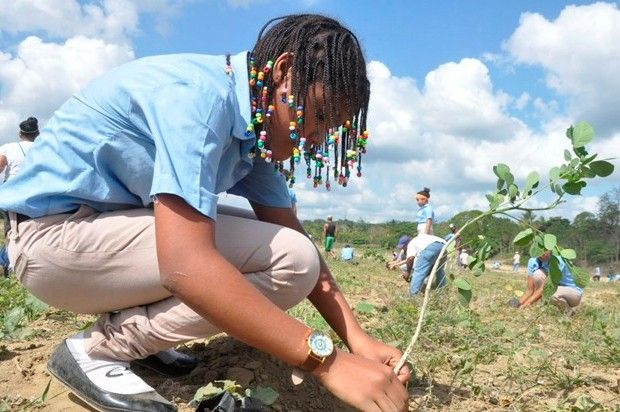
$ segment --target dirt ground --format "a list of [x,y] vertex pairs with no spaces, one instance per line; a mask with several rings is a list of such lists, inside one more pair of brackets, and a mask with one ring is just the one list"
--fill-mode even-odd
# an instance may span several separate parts
[[[351,410],[310,377],[297,387],[291,383],[291,369],[278,360],[224,335],[220,335],[208,341],[197,341],[178,349],[201,358],[202,362],[189,376],[178,378],[165,378],[138,366],[131,367],[163,396],[174,401],[182,412],[195,410],[187,404],[193,397],[198,388],[216,380],[225,379],[233,380],[244,388],[257,386],[270,387],[278,392],[279,396],[271,408],[276,411],[346,411]],[[41,335],[26,342],[13,342],[5,343],[6,349],[0,356],[0,398],[8,397],[14,401],[11,410],[79,411],[92,410],[49,375],[45,367],[47,361],[57,343],[76,332],[69,324],[51,313],[46,318],[35,321],[31,326],[40,330]],[[34,406],[26,401],[40,397],[51,378],[51,383],[47,400],[44,405]]]
[[[291,412],[314,411],[347,411],[352,410],[334,397],[310,377],[302,385],[294,386],[290,379],[291,369],[277,360],[221,334],[206,341],[195,341],[179,349],[202,359],[201,365],[188,376],[174,379],[164,378],[144,369],[136,368],[136,372],[162,395],[176,403],[180,412],[194,411],[188,404],[197,389],[215,380],[229,379],[235,381],[244,388],[260,386],[273,388],[280,395],[270,410]],[[46,363],[55,346],[65,338],[76,332],[76,319],[69,319],[65,312],[52,310],[28,326],[38,331],[37,335],[27,341],[0,341],[0,398],[10,405],[9,410],[75,411],[92,410],[50,376],[45,369]],[[563,395],[546,391],[543,386],[533,387],[520,395],[508,396],[507,382],[500,379],[495,371],[507,369],[505,358],[501,356],[494,364],[478,368],[477,375],[486,392],[491,393],[497,388],[497,396],[478,397],[466,388],[455,387],[450,382],[452,377],[440,373],[435,376],[432,385],[410,385],[410,410],[465,411],[519,411],[524,409],[514,407],[523,396],[549,399],[551,404]],[[582,369],[582,373],[588,377],[587,395],[613,410],[620,411],[620,364],[616,367]],[[402,289],[402,281],[390,273],[383,278],[386,282],[382,288],[370,288],[362,274],[366,269],[356,267],[353,272],[359,282],[348,286],[347,296],[353,306],[360,301],[372,302],[376,307],[389,305],[389,294],[385,291],[393,287]],[[587,304],[592,301],[615,302],[610,310],[618,310],[618,289],[600,289],[589,292]],[[50,381],[52,382],[45,403],[32,402],[40,397]],[[480,293],[480,299],[474,305],[484,308],[484,294]],[[368,329],[373,329],[373,320],[369,319],[362,323]],[[85,316],[77,318],[77,323],[88,321],[90,317]],[[566,409],[577,411],[585,411],[590,409]],[[541,326],[541,336],[547,332]]]

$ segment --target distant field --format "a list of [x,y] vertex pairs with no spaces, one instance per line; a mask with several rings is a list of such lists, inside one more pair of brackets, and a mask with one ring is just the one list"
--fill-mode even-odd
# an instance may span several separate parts
[[[508,308],[505,302],[524,287],[524,275],[498,271],[475,277],[469,271],[462,274],[473,284],[474,296],[469,308],[462,307],[452,287],[434,293],[421,337],[411,359],[414,373],[408,387],[411,395],[410,411],[474,411],[491,410],[514,411],[620,411],[620,283],[610,284],[605,281],[591,283],[575,316],[569,319],[553,307],[541,305],[522,311]],[[93,318],[40,307],[13,281],[4,281],[0,287],[0,323],[4,328],[5,337],[0,342],[0,410],[84,410],[79,401],[53,380],[44,402],[40,397],[50,379],[45,370],[45,362],[56,343],[87,324]],[[181,411],[193,411],[187,404],[197,389],[215,379],[233,379],[243,386],[269,386],[280,394],[272,409],[279,411],[339,411],[348,409],[311,380],[295,388],[289,383],[290,369],[274,359],[221,335],[208,341],[195,341],[181,349],[202,357],[204,364],[190,376],[174,380],[161,378],[143,371],[138,372],[164,396],[175,401]],[[422,298],[411,299],[406,295],[407,286],[396,272],[385,270],[381,252],[357,250],[359,264],[352,265],[329,259],[335,275],[363,325],[372,335],[402,348],[406,346],[415,327]],[[316,328],[327,329],[326,324],[308,303],[303,303],[289,312]],[[7,332],[7,318],[15,324],[15,308],[23,308],[23,315],[18,325],[13,325],[13,338]]]

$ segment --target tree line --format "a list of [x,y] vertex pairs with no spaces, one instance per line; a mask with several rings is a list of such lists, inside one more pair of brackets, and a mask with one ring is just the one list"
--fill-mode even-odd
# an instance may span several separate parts
[[[531,212],[524,212],[520,216],[506,217],[488,216],[466,228],[461,235],[465,248],[472,247],[480,241],[480,235],[494,248],[490,256],[500,258],[518,251],[525,256],[529,255],[529,250],[515,246],[512,241],[519,232],[528,227],[537,228],[543,232],[555,234],[563,247],[571,248],[576,251],[581,265],[612,264],[617,265],[620,258],[620,185],[602,195],[598,200],[596,211],[579,213],[572,221],[563,217],[551,217],[537,216]],[[412,236],[416,234],[416,223],[411,221],[399,221],[393,220],[383,223],[373,224],[362,221],[340,220],[338,224],[339,230],[337,241],[341,244],[348,243],[359,246],[363,245],[379,247],[389,250],[394,248],[399,237],[404,234]],[[434,224],[434,231],[437,236],[444,237],[449,233],[449,224],[453,223],[458,227],[482,213],[477,209],[458,213],[448,220]],[[321,239],[324,221],[320,220],[305,220],[302,225],[314,239]]]

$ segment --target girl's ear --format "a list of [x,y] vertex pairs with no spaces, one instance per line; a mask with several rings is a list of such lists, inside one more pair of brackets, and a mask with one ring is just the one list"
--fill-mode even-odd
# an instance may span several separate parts
[[289,52],[285,52],[280,55],[275,61],[272,71],[273,80],[276,87],[285,82],[290,78],[292,71],[292,66],[294,57],[293,53]]

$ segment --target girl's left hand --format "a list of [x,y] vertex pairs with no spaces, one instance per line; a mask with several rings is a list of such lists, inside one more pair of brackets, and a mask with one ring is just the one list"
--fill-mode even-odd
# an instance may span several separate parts
[[[396,348],[379,341],[372,337],[364,333],[364,336],[357,339],[354,346],[351,349],[352,353],[362,356],[368,359],[377,361],[393,368],[398,362],[402,356],[402,352]],[[410,377],[410,372],[408,366],[405,364],[399,372],[397,377],[404,386]]]

